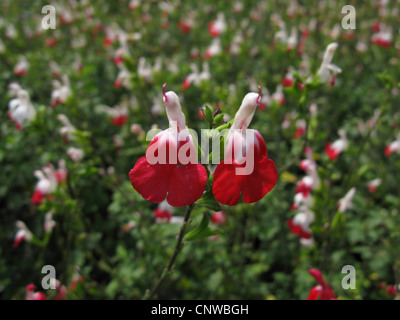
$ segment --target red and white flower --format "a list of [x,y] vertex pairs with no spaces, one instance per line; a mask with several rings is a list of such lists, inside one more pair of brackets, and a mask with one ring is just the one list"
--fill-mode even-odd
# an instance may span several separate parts
[[293,137],[293,139],[297,139],[301,137],[306,133],[307,125],[306,121],[303,119],[298,119],[296,122],[296,129],[295,133]]
[[314,278],[318,283],[318,285],[314,287],[310,290],[309,294],[306,300],[318,300],[318,298],[321,300],[336,300],[335,295],[333,291],[323,278],[322,273],[317,269],[309,269],[308,271]]
[[216,37],[218,36],[225,31],[226,27],[226,25],[225,18],[223,13],[218,13],[217,18],[215,21],[209,23],[209,28],[208,26],[209,33],[211,36]]
[[303,192],[298,192],[300,193],[296,193],[294,197],[294,202],[291,207],[290,210],[295,210],[300,208],[303,206],[307,207],[308,208],[313,206],[314,202],[313,198],[310,193],[307,193],[305,196]]
[[77,284],[84,281],[84,277],[80,274],[79,269],[79,267],[76,267],[72,278],[69,287],[69,291],[74,291],[76,288]]
[[394,153],[400,153],[400,135],[399,133],[396,139],[396,140],[387,145],[385,149],[385,156],[387,157]]
[[114,83],[114,87],[117,88],[121,87],[121,86],[127,89],[130,89],[131,87],[130,77],[130,73],[127,68],[122,65],[119,65],[120,70]]
[[20,56],[18,61],[14,68],[14,74],[21,76],[26,76],[28,73],[29,66],[29,62],[27,60],[24,56]]
[[35,292],[36,288],[36,286],[32,284],[30,284],[26,286],[26,291],[25,300],[46,300],[46,297],[44,293],[40,292]]
[[185,116],[182,111],[178,96],[174,92],[170,91],[164,94],[164,102],[170,124],[170,128],[160,132],[153,138],[146,152],[146,156],[139,159],[129,174],[132,186],[136,190],[147,200],[157,203],[159,203],[166,199],[171,206],[180,207],[191,204],[198,200],[202,195],[204,191],[207,178],[207,173],[205,167],[197,163],[197,156],[193,140],[186,125]]
[[307,240],[312,238],[312,234],[310,229],[310,225],[314,220],[315,216],[313,212],[307,209],[305,209],[295,215],[294,218],[288,220],[287,223],[289,228],[292,233],[296,235],[301,239],[307,239]]
[[194,63],[190,64],[190,67],[192,71],[184,80],[182,87],[183,90],[187,90],[193,82],[194,86],[198,86],[204,81],[208,81],[211,77],[211,75],[209,71],[209,66],[207,62],[204,62],[202,66],[203,69],[201,73],[200,71],[199,73],[197,65],[193,64]]
[[377,187],[381,185],[382,181],[380,178],[376,178],[376,179],[369,181],[367,184],[368,189],[371,193],[375,193],[377,188]]
[[120,106],[118,105],[112,108],[108,107],[105,108],[105,112],[111,117],[111,121],[113,125],[118,126],[122,126],[126,121],[128,117],[128,109],[126,105],[125,105]]
[[294,77],[292,73],[290,72],[288,72],[285,76],[282,81],[282,85],[285,87],[290,87],[292,86],[294,81]]
[[57,182],[53,166],[45,166],[42,170],[38,170],[34,171],[34,174],[39,180],[36,185],[31,200],[32,203],[38,205],[42,203],[46,197],[55,191],[57,187]]
[[339,155],[341,153],[347,149],[349,144],[345,131],[339,129],[338,134],[341,138],[337,140],[332,143],[328,142],[325,147],[325,152],[331,160],[332,160],[336,159]]
[[272,95],[272,101],[274,101],[282,105],[285,103],[285,97],[283,91],[283,87],[281,84],[277,86],[276,90]]
[[204,58],[207,59],[211,58],[221,53],[222,51],[221,41],[220,38],[214,38],[210,46],[206,49],[206,51],[204,55]]
[[373,34],[371,38],[371,43],[375,45],[377,45],[384,48],[388,48],[392,46],[393,40],[393,33],[391,27],[389,27],[382,23],[382,24],[379,25],[379,31]]
[[14,240],[13,247],[15,248],[24,240],[28,242],[30,242],[33,236],[31,232],[27,227],[24,222],[20,221],[17,221],[16,224],[18,230],[14,238]]
[[226,224],[227,216],[225,212],[226,211],[217,211],[219,212],[214,212],[211,218],[211,222],[214,224],[219,225],[224,225]]
[[172,206],[165,200],[159,204],[157,208],[154,212],[154,214],[157,223],[162,222],[170,222],[170,221],[173,216],[173,212],[174,210]]
[[66,181],[68,175],[68,171],[66,168],[66,164],[64,159],[60,159],[58,162],[58,168],[55,173],[56,179],[59,184],[64,182],[65,181]]
[[278,177],[274,162],[268,158],[268,153],[264,139],[258,131],[248,128],[251,121],[260,101],[260,93],[248,93],[244,98],[240,107],[236,114],[232,125],[226,138],[227,144],[224,160],[220,162],[215,170],[212,190],[216,200],[223,204],[231,205],[235,205],[239,202],[241,194],[245,203],[252,203],[258,201],[274,188]]

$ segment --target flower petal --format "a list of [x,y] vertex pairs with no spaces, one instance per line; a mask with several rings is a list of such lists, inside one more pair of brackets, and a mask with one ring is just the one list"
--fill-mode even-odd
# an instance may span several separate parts
[[309,295],[306,300],[317,300],[320,295],[322,290],[322,286],[320,285],[318,285],[314,287],[310,290]]
[[225,164],[223,160],[217,167],[214,173],[212,191],[217,201],[223,204],[230,205],[230,206],[235,205],[239,202],[240,198],[241,186],[242,179],[244,176],[240,175],[236,175],[235,172],[237,165],[233,164]]
[[165,164],[158,164],[150,165],[147,161],[146,157],[139,158],[134,167],[129,173],[129,175],[133,188],[141,194],[144,199],[157,203],[161,202],[165,199],[167,194],[170,181],[171,170],[172,166]]
[[253,172],[247,176],[243,176],[242,184],[241,188],[243,200],[246,203],[252,203],[258,201],[265,196],[265,194],[272,190],[276,184],[278,177],[277,170],[276,172],[275,163],[271,159],[263,158],[260,162],[256,163]]
[[197,201],[202,195],[205,189],[207,178],[207,172],[204,166],[200,164],[186,164],[188,165],[172,166],[168,190],[167,201],[171,206],[178,207],[189,205]]

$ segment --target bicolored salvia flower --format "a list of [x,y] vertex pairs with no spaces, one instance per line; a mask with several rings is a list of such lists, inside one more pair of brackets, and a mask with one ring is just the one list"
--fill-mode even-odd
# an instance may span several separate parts
[[207,173],[205,167],[197,163],[197,156],[194,143],[185,122],[185,116],[182,111],[178,96],[172,91],[164,93],[164,102],[167,114],[170,124],[170,128],[160,132],[153,138],[147,149],[145,157],[139,158],[134,167],[129,174],[132,186],[137,191],[147,200],[157,203],[159,203],[166,199],[171,206],[180,207],[191,204],[198,200],[202,195],[204,191],[207,179]]
[[69,287],[69,291],[74,291],[76,288],[77,284],[84,281],[84,278],[80,273],[79,267],[76,267],[72,278]]
[[309,269],[308,271],[310,275],[312,275],[314,278],[318,283],[318,285],[314,287],[310,290],[309,295],[306,300],[336,300],[335,295],[333,291],[330,287],[325,281],[323,277],[321,272],[317,269]]
[[131,0],[129,3],[129,8],[132,10],[136,10],[140,4],[140,0]]
[[60,133],[63,138],[65,143],[69,143],[68,142],[76,139],[75,133],[76,129],[71,123],[66,115],[62,114],[58,114],[57,117],[57,119],[64,125],[59,130]]
[[256,130],[248,128],[260,101],[260,93],[248,93],[244,98],[226,138],[226,148],[224,160],[220,162],[215,170],[214,174],[212,190],[216,200],[223,204],[230,205],[235,205],[239,202],[241,194],[245,203],[252,203],[258,201],[271,191],[275,185],[278,177],[274,162],[268,158],[267,148],[264,140],[260,133]]
[[290,72],[288,72],[285,76],[282,81],[282,85],[285,87],[291,87],[293,85],[294,81],[294,77],[292,73]]
[[339,155],[341,153],[347,149],[349,144],[345,131],[339,129],[338,133],[340,137],[341,138],[337,140],[332,143],[328,142],[325,147],[325,152],[329,157],[332,160],[336,159]]
[[186,20],[181,20],[178,22],[178,26],[180,29],[182,34],[186,34],[190,32],[193,27],[194,23],[192,19],[188,19]]
[[53,90],[51,94],[51,107],[54,108],[59,104],[63,104],[72,94],[68,77],[67,75],[63,75],[61,78],[62,82],[61,84],[58,80],[52,80]]
[[272,101],[274,101],[282,105],[285,103],[285,98],[283,90],[283,86],[282,85],[278,85],[275,92],[272,95]]
[[219,13],[216,20],[212,22],[210,22],[208,27],[209,33],[211,36],[215,37],[219,36],[222,32],[224,32],[226,28],[226,24],[224,15],[223,13]]
[[28,242],[30,242],[33,236],[31,232],[27,227],[24,222],[20,221],[17,221],[16,224],[18,230],[14,238],[14,240],[13,247],[15,248],[24,240]]
[[320,180],[317,169],[317,165],[314,159],[313,158],[313,154],[311,148],[307,147],[305,150],[306,158],[300,162],[300,169],[304,170],[312,180],[312,185],[311,189],[314,190],[319,188],[321,183]]
[[33,106],[30,100],[28,92],[20,88],[16,93],[17,98],[10,100],[8,107],[8,114],[10,118],[15,124],[17,129],[21,131],[23,124],[28,123],[35,119],[36,115],[36,111]]
[[324,54],[322,63],[317,73],[318,78],[319,82],[323,83],[327,83],[329,81],[332,86],[335,84],[336,80],[336,76],[337,74],[342,72],[342,70],[337,66],[331,63],[334,54],[338,46],[339,45],[335,42],[328,45]]
[[123,105],[124,106],[120,106],[116,106],[112,108],[108,107],[105,108],[105,112],[111,117],[111,123],[116,126],[122,126],[126,121],[128,117],[128,110],[127,106]]
[[207,62],[204,62],[202,66],[203,69],[201,73],[198,70],[197,65],[193,64],[189,64],[192,71],[185,79],[183,83],[182,88],[183,90],[187,90],[193,82],[194,86],[198,86],[204,81],[208,81],[211,77],[211,75],[209,71],[209,66]]
[[295,193],[294,200],[294,202],[291,207],[290,210],[294,210],[298,209],[303,205],[308,208],[313,206],[314,202],[313,198],[310,193],[307,193],[306,197],[303,192],[298,192],[300,193]]
[[64,284],[63,286],[59,280],[56,280],[56,286],[55,291],[56,289],[57,294],[55,298],[55,300],[65,300],[67,296],[67,290]]
[[53,166],[45,166],[42,170],[38,170],[34,171],[35,177],[39,179],[35,187],[35,189],[31,199],[32,204],[39,205],[43,202],[45,198],[56,190],[57,186],[57,182]]
[[376,179],[369,181],[367,184],[368,189],[371,193],[375,193],[377,188],[377,187],[381,185],[382,181],[380,178],[376,178]]
[[293,139],[298,139],[304,135],[305,135],[307,127],[307,124],[305,120],[303,119],[298,119],[296,122],[296,129],[295,133],[293,137]]
[[58,168],[55,173],[55,176],[58,184],[62,183],[67,180],[68,175],[68,171],[66,168],[66,164],[64,159],[60,159],[58,162]]
[[301,180],[297,182],[297,185],[295,190],[295,194],[302,193],[305,199],[307,197],[313,188],[314,184],[314,181],[312,177],[307,175],[308,176],[304,176]]
[[211,222],[214,224],[219,225],[224,225],[226,224],[227,216],[225,212],[226,211],[217,211],[219,212],[214,212],[211,218]]
[[396,140],[387,145],[385,149],[385,156],[387,157],[394,153],[400,153],[400,134],[398,134]]
[[121,87],[121,86],[125,88],[130,89],[131,87],[130,77],[130,73],[127,68],[123,65],[119,65],[120,70],[114,83],[114,87],[117,88]]
[[26,76],[28,73],[29,66],[29,62],[27,60],[24,56],[21,56],[18,61],[14,68],[14,74],[21,76]]
[[221,41],[220,38],[214,38],[210,46],[206,49],[206,51],[204,55],[204,58],[207,59],[211,58],[221,53],[222,51]]
[[344,197],[339,200],[338,205],[338,211],[343,212],[345,212],[352,209],[353,205],[352,203],[354,196],[356,192],[356,188],[354,187],[348,191]]
[[310,229],[310,225],[314,220],[315,216],[313,212],[307,209],[306,209],[301,212],[298,212],[294,217],[294,218],[288,220],[287,223],[290,230],[293,234],[297,235],[301,239],[310,239],[312,238],[312,234]]
[[313,157],[312,149],[309,147],[308,146],[305,150],[306,157],[307,158],[301,161],[299,166],[300,168],[308,173],[310,173],[316,170],[317,166],[317,165]]
[[36,288],[36,287],[34,284],[30,284],[26,286],[26,291],[25,300],[46,300],[46,297],[44,293],[40,292],[35,292]]
[[170,222],[170,221],[173,216],[173,208],[171,205],[170,206],[166,200],[163,200],[158,206],[154,212],[154,214],[157,223],[162,222]]
[[373,34],[371,38],[371,44],[377,45],[384,48],[389,48],[392,46],[393,40],[393,33],[391,27],[389,27],[382,23],[381,25],[380,23],[380,30],[376,33]]

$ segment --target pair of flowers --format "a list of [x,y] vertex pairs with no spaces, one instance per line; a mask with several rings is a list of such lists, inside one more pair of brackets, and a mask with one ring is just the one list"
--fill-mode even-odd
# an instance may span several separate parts
[[[166,199],[171,206],[180,207],[192,204],[202,197],[208,178],[206,167],[198,163],[195,154],[195,145],[186,125],[185,116],[182,111],[178,96],[172,90],[166,93],[164,84],[164,102],[170,124],[170,128],[158,133],[151,142],[146,152],[146,156],[139,158],[134,167],[129,174],[132,186],[147,200],[158,203]],[[237,205],[242,194],[243,202],[250,203],[258,201],[273,189],[277,181],[277,174],[274,161],[269,159],[265,141],[259,132],[248,127],[260,102],[260,94],[254,93],[248,93],[243,100],[241,106],[236,114],[232,125],[228,132],[224,160],[219,163],[214,172],[213,179],[212,191],[217,201],[227,205]],[[158,153],[164,151],[166,161],[157,161]],[[255,162],[250,164],[252,171],[247,170],[249,160]],[[180,154],[184,154],[187,161],[181,161]],[[245,158],[249,154],[255,155],[250,159]],[[170,161],[171,157],[177,161]]]

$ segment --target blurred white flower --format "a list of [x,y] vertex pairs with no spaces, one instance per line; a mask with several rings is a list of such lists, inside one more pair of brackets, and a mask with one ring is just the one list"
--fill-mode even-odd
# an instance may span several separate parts
[[354,187],[350,189],[344,197],[339,200],[338,211],[343,212],[345,212],[352,209],[353,206],[352,201],[354,197],[356,190],[356,188]]
[[67,156],[72,160],[75,162],[78,162],[82,160],[84,156],[84,151],[81,149],[73,147],[70,147],[67,151]]
[[325,83],[329,81],[330,80],[331,81],[331,85],[334,85],[335,81],[336,74],[341,73],[342,71],[339,67],[331,63],[334,54],[338,46],[339,45],[335,42],[328,45],[324,54],[322,63],[317,73],[318,78],[321,83]]
[[18,97],[10,100],[8,107],[9,109],[8,114],[11,120],[14,121],[18,130],[21,130],[24,123],[28,123],[35,119],[36,115],[36,111],[33,106],[30,100],[28,92],[22,89],[16,84],[12,86],[13,93]]

